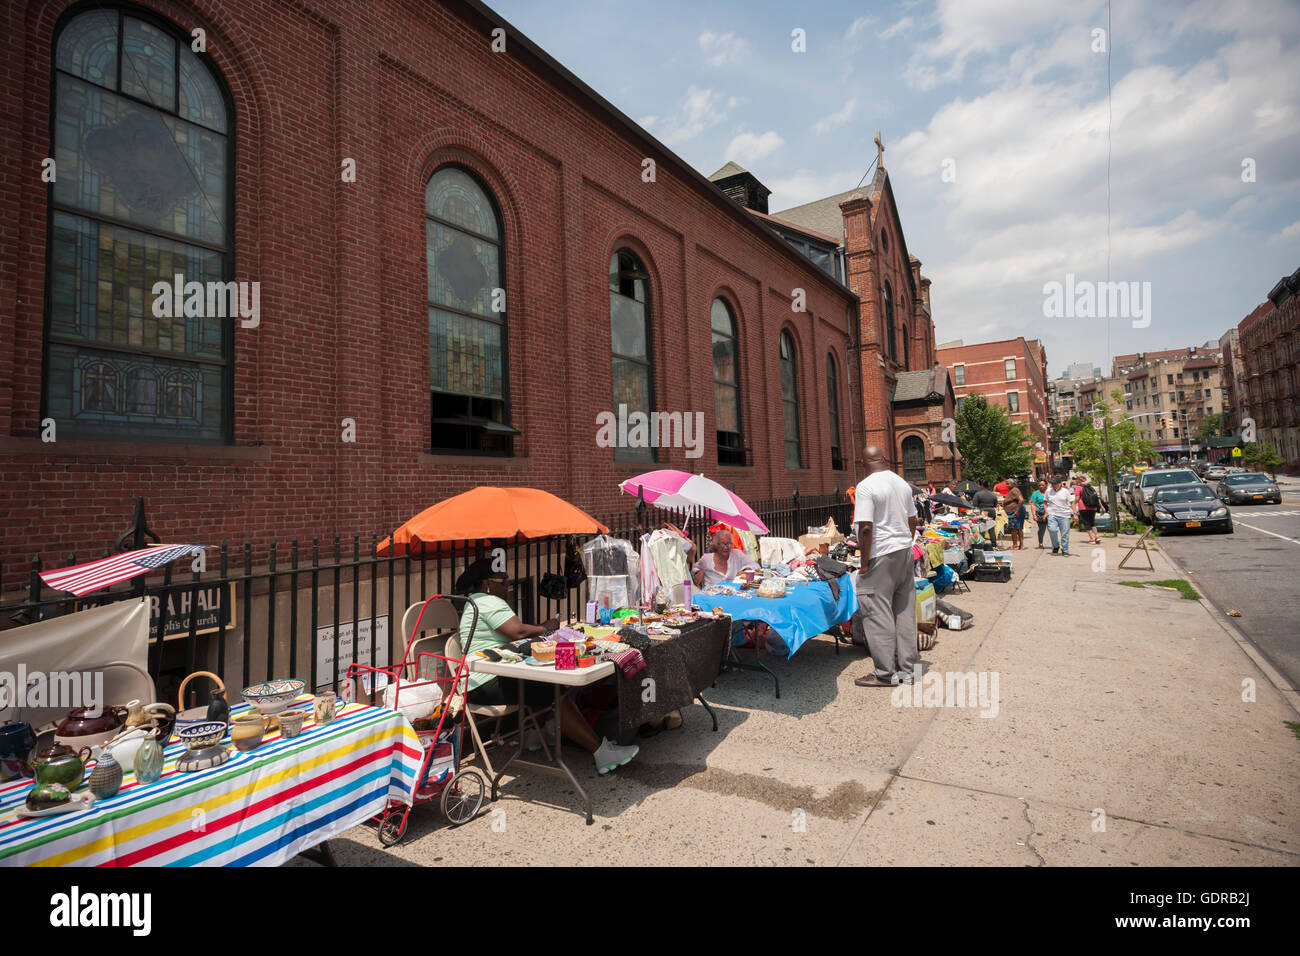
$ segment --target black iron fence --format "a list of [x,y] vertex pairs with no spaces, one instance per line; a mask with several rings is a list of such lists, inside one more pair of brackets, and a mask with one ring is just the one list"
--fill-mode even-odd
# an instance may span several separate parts
[[[158,686],[159,699],[172,700],[181,677],[197,670],[216,671],[229,686],[241,686],[288,674],[306,679],[310,688],[337,687],[349,664],[395,662],[405,645],[401,618],[408,606],[435,593],[452,593],[456,578],[468,562],[487,553],[497,543],[485,540],[452,552],[431,555],[377,554],[382,535],[371,533],[284,542],[274,539],[256,555],[250,542],[232,546],[225,540],[203,570],[195,570],[183,559],[126,584],[96,591],[79,598],[46,587],[38,576],[43,569],[39,557],[31,561],[24,595],[0,603],[0,641],[5,629],[113,602],[145,598],[152,602],[149,670]],[[535,623],[557,613],[562,620],[580,614],[587,600],[585,582],[557,601],[541,596],[537,584],[545,573],[564,574],[569,544],[587,539],[574,537],[531,541],[505,547],[506,568],[512,580],[513,605],[522,618]],[[751,505],[773,535],[795,538],[831,517],[842,530],[849,527],[853,507],[843,493],[770,499]],[[669,521],[685,529],[703,554],[708,534],[708,520],[642,505],[598,518],[612,536],[637,542],[642,534]],[[137,504],[134,547],[145,546],[143,507]],[[70,566],[100,556],[70,553],[58,566]],[[130,533],[117,541],[123,551]]]

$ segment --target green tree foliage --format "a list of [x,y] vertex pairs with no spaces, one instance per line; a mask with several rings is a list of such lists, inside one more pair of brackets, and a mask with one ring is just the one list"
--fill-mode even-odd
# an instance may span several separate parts
[[962,459],[964,477],[977,481],[984,480],[991,482],[1003,477],[1019,475],[1030,471],[1033,457],[1032,442],[1024,426],[1013,421],[1001,406],[989,404],[983,395],[975,394],[966,397],[956,417],[957,443]]
[[[1090,427],[1073,434],[1068,443],[1062,441],[1062,448],[1074,458],[1074,468],[1089,475],[1093,482],[1104,485],[1106,478],[1106,452],[1105,431]],[[1114,477],[1141,461],[1150,460],[1154,454],[1153,442],[1142,437],[1134,421],[1126,420],[1109,425],[1109,437]],[[1100,416],[1108,416],[1112,406],[1100,401],[1095,407]],[[1123,406],[1123,393],[1116,389],[1111,395],[1116,408]]]
[[1260,468],[1268,472],[1276,480],[1276,467],[1284,462],[1273,443],[1262,443],[1250,442],[1243,445],[1242,461],[1253,468]]
[[1212,413],[1205,416],[1201,419],[1197,427],[1195,435],[1198,440],[1203,441],[1209,438],[1220,436],[1222,429],[1222,415],[1218,413]]
[[1063,444],[1071,437],[1081,430],[1091,428],[1091,422],[1083,417],[1078,415],[1073,415],[1063,424],[1056,429],[1055,437]]

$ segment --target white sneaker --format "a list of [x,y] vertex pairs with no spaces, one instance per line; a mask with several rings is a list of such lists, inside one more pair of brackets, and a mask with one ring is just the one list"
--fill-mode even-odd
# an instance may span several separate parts
[[602,740],[601,745],[593,755],[598,772],[602,775],[631,761],[639,752],[639,747],[634,745],[625,747],[613,743],[606,738]]

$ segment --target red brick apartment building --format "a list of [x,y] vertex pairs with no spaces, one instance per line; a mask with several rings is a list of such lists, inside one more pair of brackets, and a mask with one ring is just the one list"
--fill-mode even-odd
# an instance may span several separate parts
[[967,395],[981,393],[989,402],[1006,408],[1012,420],[1025,426],[1035,445],[1035,473],[1046,474],[1049,469],[1048,448],[1047,362],[1045,350],[1040,341],[1019,338],[968,345],[958,341],[941,345],[937,351],[938,361],[947,367],[959,404]]
[[[845,489],[854,478],[850,450],[863,420],[854,354],[857,297],[844,282],[815,265],[481,3],[472,0],[266,3],[249,0],[129,3],[15,0],[3,12],[0,134],[6,158],[0,212],[0,555],[7,576],[39,550],[48,558],[104,548],[127,525],[135,495],[145,496],[152,527],[166,539],[241,541],[390,527],[441,498],[481,484],[537,485],[596,512],[627,504],[616,483],[642,470],[668,466],[713,474],[748,499]],[[615,449],[597,445],[596,413],[619,405],[704,414],[702,457],[686,458],[686,448]],[[259,283],[260,314],[242,318],[157,314],[157,281],[212,282]],[[191,49],[201,29],[206,52]]]
[[1239,324],[1238,329],[1242,361],[1244,367],[1245,415],[1255,419],[1257,441],[1272,443],[1291,470],[1300,464],[1300,268],[1278,282],[1269,293],[1267,306],[1256,309]]

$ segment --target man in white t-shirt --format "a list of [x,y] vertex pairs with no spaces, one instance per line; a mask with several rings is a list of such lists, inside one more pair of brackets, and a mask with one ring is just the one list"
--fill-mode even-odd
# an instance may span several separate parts
[[1046,509],[1048,528],[1052,543],[1052,553],[1070,557],[1069,542],[1071,520],[1077,512],[1077,505],[1074,494],[1068,482],[1062,478],[1057,478],[1053,483],[1046,499]]
[[862,628],[875,671],[854,681],[859,686],[895,686],[901,681],[910,683],[919,660],[916,635],[913,542],[918,518],[909,483],[888,468],[881,447],[869,445],[863,453],[868,475],[856,488],[854,521],[864,565],[858,577],[857,596]]

